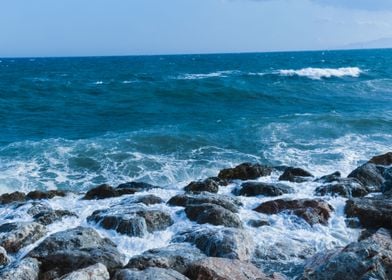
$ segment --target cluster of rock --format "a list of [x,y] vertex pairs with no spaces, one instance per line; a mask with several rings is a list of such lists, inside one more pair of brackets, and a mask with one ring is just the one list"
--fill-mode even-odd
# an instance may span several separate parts
[[[89,224],[132,237],[142,237],[154,232],[164,230],[174,224],[174,218],[160,206],[179,207],[190,221],[194,222],[193,227],[176,233],[168,247],[149,250],[128,260],[114,242],[102,236],[91,227],[77,227],[47,235],[47,226],[66,217],[72,217],[77,215],[69,211],[53,209],[44,202],[56,196],[66,196],[64,192],[58,191],[4,194],[0,196],[0,204],[9,208],[24,207],[28,201],[30,207],[27,212],[31,217],[31,222],[13,222],[0,224],[0,279],[8,280],[15,279],[40,279],[44,280],[55,279],[69,280],[84,279],[112,279],[116,280],[141,279],[220,279],[286,279],[280,272],[267,275],[252,263],[257,245],[245,226],[261,227],[269,224],[263,220],[250,220],[245,225],[238,214],[242,206],[240,196],[277,197],[295,192],[292,183],[315,182],[315,194],[318,198],[294,199],[278,198],[261,203],[252,210],[256,212],[271,215],[283,213],[295,216],[311,226],[318,224],[327,225],[334,209],[322,196],[341,196],[347,198],[345,212],[348,218],[357,221],[364,231],[359,240],[344,247],[310,256],[305,263],[301,279],[392,279],[392,152],[375,157],[356,169],[345,178],[338,172],[317,178],[304,169],[292,167],[273,167],[257,164],[246,163],[220,171],[218,176],[190,183],[184,189],[184,193],[172,197],[167,202],[152,194],[135,195],[135,194],[160,187],[138,182],[130,182],[114,187],[104,184],[90,190],[80,199],[95,200],[125,196],[117,204],[105,209],[93,211],[86,219]],[[279,183],[267,183],[253,180],[280,171]],[[233,182],[239,185],[232,192],[234,196],[217,194],[219,190]],[[20,261],[10,261],[20,250],[29,245],[35,245]]]

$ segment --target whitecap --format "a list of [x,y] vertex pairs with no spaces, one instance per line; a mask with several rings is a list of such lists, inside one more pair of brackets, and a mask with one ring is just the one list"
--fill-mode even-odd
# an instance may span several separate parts
[[95,84],[98,85],[102,85],[103,83],[103,81],[96,81]]
[[351,77],[359,77],[363,72],[360,68],[356,67],[329,68],[313,68],[309,67],[305,68],[296,70],[292,69],[288,69],[278,70],[277,73],[282,76],[294,76],[305,77],[316,80],[319,80],[323,78],[340,77],[348,76]]
[[176,79],[183,80],[194,80],[211,78],[222,77],[227,77],[233,74],[238,73],[238,71],[232,70],[228,70],[226,71],[220,71],[208,73],[203,73],[189,74],[189,73],[178,76]]

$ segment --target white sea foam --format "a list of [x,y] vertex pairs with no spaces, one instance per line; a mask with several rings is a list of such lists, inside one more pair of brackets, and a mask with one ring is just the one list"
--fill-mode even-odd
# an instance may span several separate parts
[[314,68],[308,67],[310,68],[305,68],[297,70],[292,69],[286,70],[278,70],[277,73],[283,76],[295,76],[306,77],[312,79],[318,80],[323,78],[340,77],[348,76],[353,77],[359,77],[362,72],[363,72],[360,68],[356,67],[352,67],[332,68]]
[[208,73],[186,74],[181,75],[177,77],[177,79],[182,80],[195,80],[212,78],[221,77],[227,77],[238,72],[238,71],[229,70],[227,71],[220,71]]
[[98,85],[102,85],[103,83],[103,81],[96,81],[95,84]]

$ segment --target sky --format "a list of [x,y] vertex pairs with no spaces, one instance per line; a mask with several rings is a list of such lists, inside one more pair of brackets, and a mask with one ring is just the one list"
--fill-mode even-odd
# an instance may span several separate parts
[[33,0],[0,1],[0,57],[73,56],[161,54],[247,52],[334,49],[354,47],[392,47],[392,0]]

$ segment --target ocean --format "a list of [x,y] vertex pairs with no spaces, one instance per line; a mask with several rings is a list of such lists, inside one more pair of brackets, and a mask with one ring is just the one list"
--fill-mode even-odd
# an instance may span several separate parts
[[[106,183],[113,186],[130,181],[140,181],[162,187],[134,195],[153,194],[166,201],[183,190],[189,182],[217,175],[219,170],[245,162],[259,163],[274,166],[283,165],[301,167],[318,177],[338,170],[345,176],[372,157],[392,150],[392,49],[379,50],[333,51],[198,55],[64,58],[0,58],[0,194],[5,192],[59,189],[74,192],[68,196],[45,201],[51,208],[71,211],[76,215],[48,225],[46,235],[77,226],[91,227],[117,244],[119,251],[129,258],[150,249],[164,247],[171,243],[174,237],[183,230],[203,227],[187,219],[182,207],[171,207],[163,203],[152,207],[170,214],[175,223],[167,229],[150,233],[143,237],[131,237],[86,221],[94,210],[109,208],[121,202],[123,197],[100,200],[81,200],[80,194],[100,184]],[[254,262],[268,272],[282,272],[292,280],[301,275],[305,259],[317,253],[343,246],[358,239],[360,229],[350,227],[346,224],[344,208],[347,198],[328,196],[324,198],[334,209],[327,225],[311,225],[291,215],[264,215],[251,210],[262,203],[276,198],[262,196],[252,197],[236,197],[243,205],[238,214],[257,251]],[[27,213],[31,203],[20,207],[6,206],[0,208],[0,223],[33,220]],[[319,183],[308,181],[302,183],[284,182],[295,191],[279,197],[291,199],[316,197],[314,192]],[[12,256],[12,262],[18,262],[37,244],[31,244]],[[258,228],[250,227],[247,222],[261,217],[268,220],[269,225]],[[239,183],[235,182],[219,189],[219,194],[230,196]],[[256,181],[276,183],[281,174],[274,172],[271,176],[262,177]]]

